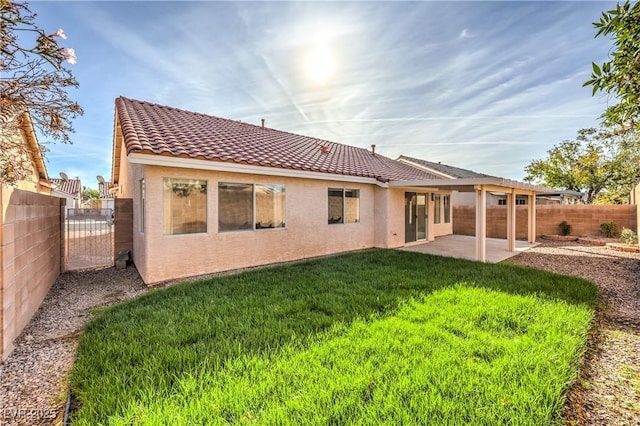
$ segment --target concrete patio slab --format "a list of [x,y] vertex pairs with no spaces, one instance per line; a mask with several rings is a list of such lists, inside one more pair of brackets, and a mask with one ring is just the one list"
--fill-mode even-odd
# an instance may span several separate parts
[[[475,237],[471,236],[455,235],[449,235],[447,236],[437,237],[434,241],[426,243],[412,245],[399,248],[401,250],[430,254],[448,257],[461,258],[471,260],[476,260],[475,248],[476,249]],[[507,239],[486,238],[487,258],[487,263],[497,263],[514,256],[520,252],[525,251],[540,244],[538,243],[529,243],[525,241],[516,241],[516,251],[507,251]]]

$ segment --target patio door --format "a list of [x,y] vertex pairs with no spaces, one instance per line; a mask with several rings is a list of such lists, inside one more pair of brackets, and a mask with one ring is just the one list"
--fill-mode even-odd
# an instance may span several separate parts
[[408,243],[427,239],[427,194],[423,193],[419,193],[405,192],[405,242]]

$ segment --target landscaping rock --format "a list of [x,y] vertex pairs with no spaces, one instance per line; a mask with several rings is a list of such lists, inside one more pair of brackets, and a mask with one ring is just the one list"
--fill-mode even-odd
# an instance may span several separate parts
[[552,241],[577,241],[579,237],[573,236],[553,235],[541,235],[541,239]]

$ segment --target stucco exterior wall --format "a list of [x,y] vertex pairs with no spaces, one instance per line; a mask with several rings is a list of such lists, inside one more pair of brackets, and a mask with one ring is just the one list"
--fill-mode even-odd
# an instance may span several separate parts
[[[161,210],[162,204],[147,206],[146,201],[143,209],[142,203],[140,182],[144,177],[145,165],[129,163],[124,144],[121,145],[120,165],[120,173],[118,181],[118,189],[116,193],[117,197],[122,198],[129,198],[133,200],[133,242],[132,259],[143,279],[146,272],[146,251],[144,235],[145,222],[141,217],[148,208]],[[118,255],[117,251],[113,254]]]
[[0,356],[3,361],[13,349],[13,342],[35,313],[61,271],[62,240],[61,233],[63,228],[64,200],[56,197],[4,187],[0,187],[0,343]]
[[[135,231],[138,218],[134,217],[134,261],[144,281],[149,284],[171,279],[318,256],[347,251],[375,247],[376,224],[374,217],[376,190],[375,185],[306,179],[219,172],[151,166],[146,167],[138,172],[145,178],[145,235]],[[218,182],[274,184],[283,184],[286,188],[286,228],[224,232],[218,232]],[[207,180],[207,232],[198,234],[163,235],[163,181],[165,177],[183,179]],[[359,223],[328,224],[328,188],[360,189],[360,219]],[[139,196],[135,190],[122,195],[134,198],[134,212],[139,213]],[[383,234],[394,231],[401,237],[403,228],[393,231],[392,226],[380,230]],[[131,183],[122,183],[132,188]],[[388,238],[389,243],[393,243],[393,238]]]
[[374,242],[374,247],[385,248],[396,248],[404,245],[404,237],[405,233],[404,226],[404,190],[398,189],[387,189],[379,187],[375,187],[374,208],[373,212],[375,225]]

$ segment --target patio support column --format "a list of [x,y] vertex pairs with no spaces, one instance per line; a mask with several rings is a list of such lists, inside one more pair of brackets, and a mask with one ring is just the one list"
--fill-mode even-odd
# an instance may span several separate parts
[[536,239],[536,200],[535,193],[531,192],[528,196],[528,243],[535,243]]
[[483,185],[475,186],[476,192],[476,260],[486,262],[486,189]]
[[513,252],[516,248],[516,193],[512,187],[511,193],[507,193],[507,234],[507,250]]

